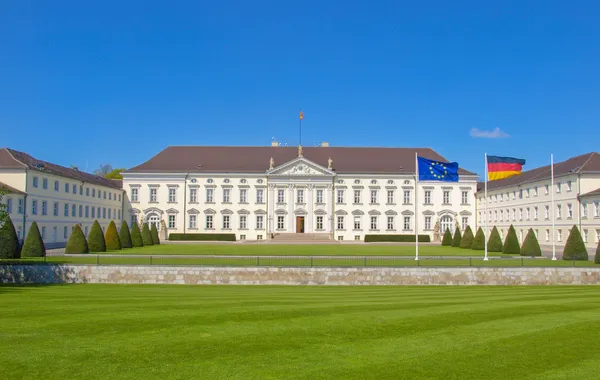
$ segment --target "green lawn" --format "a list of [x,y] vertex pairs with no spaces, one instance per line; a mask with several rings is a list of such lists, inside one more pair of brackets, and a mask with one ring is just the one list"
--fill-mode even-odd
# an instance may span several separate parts
[[0,287],[0,379],[393,379],[578,379],[597,379],[600,362],[600,296],[595,287],[311,287],[65,285],[61,286]]

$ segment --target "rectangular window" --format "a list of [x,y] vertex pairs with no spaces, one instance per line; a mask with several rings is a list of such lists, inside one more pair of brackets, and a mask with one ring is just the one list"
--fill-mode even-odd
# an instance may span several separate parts
[[54,183],[54,191],[58,192],[59,190],[59,181],[55,180]]
[[319,230],[323,230],[323,216],[317,216],[316,219],[316,229]]
[[547,229],[545,231],[545,240],[547,243],[550,239],[550,231],[551,230]]
[[403,204],[407,205],[410,204],[411,204],[411,191],[409,190],[404,190],[403,193]]
[[79,190],[79,194],[82,195],[83,195],[83,186],[80,185]]
[[86,189],[85,193],[86,191],[86,196],[87,196],[91,195],[89,193],[89,188],[86,188]]
[[302,189],[298,189],[296,193],[297,197],[297,198],[296,202],[301,204],[304,203],[304,190]]
[[223,215],[223,223],[222,228],[225,229],[230,229],[230,216],[228,215]]
[[46,214],[47,216],[47,201],[42,201],[41,206],[41,215],[45,216]]
[[321,204],[324,203],[323,197],[324,191],[321,189],[317,189],[316,194],[316,200],[317,204]]
[[[395,204],[395,194],[394,190],[387,190],[387,204]],[[405,190],[404,193],[404,201],[406,205],[407,203],[407,193],[406,195],[407,190]],[[408,191],[409,193],[408,198],[408,202],[410,202],[410,191]]]
[[600,202],[594,202],[594,217],[600,217]]
[[[95,207],[92,207],[91,210],[91,218],[95,218]],[[132,219],[135,220],[135,216],[132,216]]]
[[354,204],[360,204],[361,202],[361,192],[362,191],[354,189]]
[[344,237],[342,236],[337,236],[337,240],[339,241],[343,241],[344,239]]
[[562,207],[559,203],[559,205],[557,205],[557,209],[556,210],[557,212],[556,219],[561,219],[562,217]]
[[583,231],[583,240],[586,244],[588,241],[588,231],[589,230],[585,229]]
[[523,220],[523,210],[521,207],[519,210],[519,220]]
[[46,232],[46,228],[47,227],[43,226],[41,228],[41,238],[44,239],[45,239]]
[[279,215],[278,217],[277,215],[277,229],[279,230],[283,230],[285,227],[284,223],[285,221],[284,216]]
[[263,235],[261,234],[259,235],[257,235],[257,240],[263,240]]
[[70,184],[66,183],[64,185],[64,191],[65,193],[69,193],[69,185]]
[[112,209],[109,208],[108,211],[108,219],[111,219],[111,215]]
[[285,203],[285,190],[283,189],[278,189],[277,196],[277,203]]
[[175,229],[176,227],[176,215],[168,215],[168,228],[171,229]]
[[132,188],[131,191],[131,201],[134,202],[138,202],[138,188]]
[[549,192],[549,185],[544,185],[544,192],[546,196]]
[[[96,190],[94,189],[92,189],[92,197],[95,197]],[[137,198],[136,196],[136,200],[137,202]],[[137,195],[137,190],[136,193]]]
[[523,199],[523,189],[520,189],[519,192],[519,199]]
[[424,204],[430,205],[431,203],[431,190],[425,190],[424,193]]
[[431,230],[431,216],[425,216],[425,230]]
[[530,207],[526,208],[526,220],[530,220],[530,208],[528,208]]
[[107,195],[106,191],[104,191],[103,194],[103,199],[106,199]]
[[340,204],[344,204],[344,190],[342,189],[338,189],[337,192],[337,203]]
[[264,229],[264,216],[262,215],[257,215],[256,218],[256,229],[260,230]]
[[88,234],[88,226],[86,226],[84,232],[84,233],[87,238]]
[[449,205],[450,203],[450,191],[448,190],[444,190],[443,193],[443,204],[445,205]]
[[248,201],[247,197],[248,191],[248,190],[244,188],[245,189],[240,189],[239,193],[240,201],[238,202],[243,203],[247,203]]
[[205,228],[208,229],[212,229],[214,228],[213,223],[213,215],[206,215],[206,219]]
[[570,181],[567,181],[566,186],[567,184],[567,191],[570,192],[572,191],[572,181],[568,180]]
[[188,225],[189,229],[196,229],[197,227],[197,216],[198,215],[192,214],[190,215],[189,216],[189,223]]
[[571,219],[573,217],[573,213],[572,204],[568,203],[570,204],[567,204],[567,218]]
[[409,216],[404,216],[404,230],[410,230],[411,228],[411,217]]
[[101,217],[101,209],[99,206],[97,209],[97,218],[100,219]]
[[47,178],[43,178],[42,181],[42,188],[44,189],[48,189],[48,180]]
[[394,230],[394,217],[392,216],[388,216],[387,219],[387,229],[390,230]]
[[64,226],[63,231],[63,235],[64,239],[67,239],[68,235],[68,227],[66,226]]
[[361,228],[361,217],[359,216],[354,216],[354,229],[356,230],[360,230]]
[[469,192],[467,191],[462,191],[461,194],[461,201],[462,205],[468,205],[469,203]]
[[150,197],[149,201],[152,202],[157,202],[157,189],[155,188],[150,188]]
[[561,184],[559,181],[556,185],[556,193],[561,193]]
[[89,206],[85,206],[85,218],[89,218]]
[[534,208],[534,219],[537,220],[539,215],[538,212],[538,208],[536,205]]
[[38,177],[33,177],[32,184],[33,182],[33,187],[36,188],[39,186],[39,181]]
[[536,185],[533,189],[533,194],[534,196],[538,196],[538,188]]
[[230,189],[228,188],[224,188],[223,191],[223,203],[230,203]]
[[6,212],[10,214],[11,212],[12,214],[12,198],[8,198],[6,204]]
[[239,229],[247,229],[247,216],[245,215],[240,215],[239,218]]
[[37,215],[37,210],[38,204],[37,200],[33,200],[32,203],[32,213],[33,215]]
[[109,198],[109,200],[112,200],[112,193],[109,192],[108,194]]
[[259,205],[260,204],[264,203],[264,189],[257,189],[256,197],[256,201]]
[[72,187],[72,194],[76,194],[77,190],[77,185],[73,184]]
[[370,193],[370,203],[373,204],[377,204],[378,202],[378,191],[376,190],[371,190]]
[[545,208],[545,219],[549,219],[550,210],[550,206],[548,205],[546,205]]
[[467,227],[469,224],[469,218],[465,216],[463,217],[462,218],[462,230],[464,231]]
[[344,216],[337,216],[337,229],[339,230],[343,230],[344,228]]
[[372,230],[376,230],[377,228],[377,216],[371,216],[370,219],[370,229]]
[[530,196],[530,190],[528,187],[526,190],[526,197],[529,198]]
[[582,203],[581,206],[581,210],[582,218],[587,218],[588,216],[587,207],[587,203]]
[[246,240],[246,235],[245,234],[241,234],[240,236],[240,240]]
[[359,235],[355,235],[354,238],[355,241],[359,241],[361,240],[361,236]]
[[80,204],[78,214],[79,218],[82,218],[83,216],[83,206],[81,205]]
[[190,188],[190,202],[193,203],[197,203],[197,189],[195,188]]
[[71,215],[72,217],[76,217],[76,206],[74,203],[71,207]]
[[106,219],[106,208],[103,208],[102,211],[102,219]]
[[557,231],[557,241],[560,242],[562,241],[562,231],[563,230],[559,229]]
[[118,220],[121,220],[121,210],[118,210]]
[[176,189],[174,188],[169,188],[168,191],[168,202],[171,203],[175,203],[176,201]]
[[212,188],[207,188],[206,191],[206,203],[213,203],[214,201],[214,189]]

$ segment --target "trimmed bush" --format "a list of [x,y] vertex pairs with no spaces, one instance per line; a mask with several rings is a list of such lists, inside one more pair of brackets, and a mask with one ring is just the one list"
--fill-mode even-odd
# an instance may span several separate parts
[[441,245],[444,246],[451,246],[452,244],[452,234],[449,228],[447,228],[443,236],[442,243]]
[[105,233],[106,250],[121,250],[121,244],[118,232],[115,225],[114,221],[111,221],[108,226]]
[[[365,235],[364,241],[367,242],[415,242],[415,235],[399,234],[385,234],[379,235],[371,234],[369,235]],[[418,235],[419,242],[430,242],[431,240],[429,235]]]
[[534,231],[530,228],[523,243],[521,250],[521,256],[542,256],[541,249],[537,238]]
[[123,221],[119,233],[119,238],[121,243],[121,247],[122,249],[127,248],[132,248],[132,241],[129,228],[127,224],[127,222]]
[[473,233],[470,227],[471,226],[467,226],[462,237],[461,242],[459,246],[464,249],[471,249],[471,247],[473,243],[474,238]]
[[503,243],[499,232],[497,228],[494,226],[488,240],[488,252],[503,252]]
[[0,259],[16,259],[20,257],[19,246],[19,240],[14,226],[10,217],[7,217],[5,222],[0,229]]
[[106,252],[106,244],[103,232],[99,222],[95,220],[90,230],[88,237],[88,246],[89,252]]
[[144,223],[142,229],[141,233],[143,245],[146,246],[154,245],[153,244],[152,237],[150,233],[150,229],[149,228],[148,223]]
[[512,224],[511,224],[509,228],[503,248],[502,252],[505,254],[515,254],[519,255],[521,252],[516,232]]
[[150,231],[152,242],[154,245],[158,245],[160,244],[160,240],[158,235],[158,231],[155,225],[156,224],[152,224]]
[[236,241],[236,235],[231,233],[176,233],[169,234],[169,241]]
[[588,253],[582,238],[579,230],[575,224],[570,232],[569,236],[564,248],[563,255],[563,260],[577,260],[588,261]]
[[45,246],[38,227],[37,223],[34,221],[30,227],[24,242],[21,252],[21,257],[44,257],[46,254]]
[[131,237],[132,247],[142,247],[144,246],[140,229],[136,221],[135,220],[132,224],[131,229]]
[[471,249],[476,250],[484,250],[485,248],[485,236],[482,228],[480,227],[479,227],[471,245]]
[[456,227],[452,242],[452,247],[460,247],[460,245],[462,238],[460,230],[458,227]]
[[75,225],[68,241],[65,248],[65,254],[81,254],[88,253],[89,251],[88,245],[84,234],[81,229],[80,225]]
[[595,258],[595,262],[596,264],[600,264],[600,242],[599,240],[598,246],[596,250]]

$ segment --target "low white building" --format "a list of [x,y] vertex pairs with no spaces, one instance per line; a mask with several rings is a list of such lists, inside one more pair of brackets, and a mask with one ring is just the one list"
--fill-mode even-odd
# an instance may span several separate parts
[[4,183],[9,191],[3,198],[20,240],[24,238],[32,222],[36,221],[45,244],[47,248],[57,247],[65,245],[75,224],[79,224],[86,235],[96,219],[105,230],[112,219],[119,228],[123,217],[124,195],[120,181],[111,180],[80,171],[74,168],[68,168],[37,159],[25,153],[2,147],[0,151],[0,188]]
[[[521,175],[501,180],[488,182],[488,196],[486,201],[482,184],[477,193],[478,225],[484,227],[486,217],[490,230],[495,225],[498,229],[504,239],[511,223],[515,228],[521,244],[530,227],[534,230],[541,245],[551,245],[553,237],[557,246],[564,246],[573,225],[577,225],[587,246],[591,248],[596,246],[600,237],[600,154],[594,152],[570,158],[554,165],[555,180],[553,189],[551,183],[551,169],[549,165],[525,171]],[[552,217],[555,223],[554,232],[552,228]],[[552,207],[552,195],[554,195],[554,207]]]
[[[128,196],[126,208],[130,218],[155,223],[160,230],[162,220],[170,233],[235,233],[237,239],[257,240],[268,239],[277,234],[290,233],[328,234],[330,238],[338,240],[363,240],[367,234],[415,234],[415,229],[434,238],[434,230],[454,229],[457,223],[463,227],[475,223],[475,197],[477,178],[476,174],[460,169],[460,182],[415,182],[415,151],[422,157],[447,162],[444,158],[429,148],[396,148],[330,147],[325,143],[320,147],[282,147],[275,143],[271,146],[252,147],[182,146],[168,147],[146,162],[123,173],[123,187]],[[415,219],[415,193],[418,205]]]

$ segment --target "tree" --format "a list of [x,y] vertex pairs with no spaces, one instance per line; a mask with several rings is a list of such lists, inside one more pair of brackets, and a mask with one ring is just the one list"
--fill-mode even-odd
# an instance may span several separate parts
[[588,261],[588,253],[582,238],[579,230],[575,224],[570,232],[569,236],[564,248],[563,255],[563,260],[577,260]]
[[494,226],[488,240],[488,252],[503,252],[503,245],[501,237],[497,228]]
[[70,237],[65,248],[65,254],[83,254],[89,252],[88,245],[84,234],[81,229],[81,228],[77,223],[74,227]]
[[509,228],[503,248],[502,252],[505,254],[517,254],[517,255],[521,253],[519,242],[517,237],[516,232],[512,224]]
[[447,228],[444,234],[442,241],[442,246],[451,246],[452,244],[452,234],[449,228]]
[[142,229],[142,233],[141,233],[143,245],[146,246],[154,245],[153,244],[152,237],[150,231],[148,224],[149,223],[144,223]]
[[474,236],[472,230],[469,225],[467,226],[462,237],[460,245],[460,248],[467,249],[471,249],[472,243],[473,245]]
[[0,230],[0,259],[16,259],[20,257],[19,246],[19,240],[14,226],[10,217],[8,217],[5,222],[1,225]]
[[152,241],[154,245],[158,245],[160,244],[160,240],[158,235],[158,231],[154,223],[153,223],[150,230],[151,236]]
[[455,230],[455,231],[452,243],[452,247],[460,247],[460,245],[462,238],[460,230],[458,226],[457,226]]
[[484,250],[485,248],[485,236],[483,231],[481,227],[479,227],[471,245],[471,249],[476,250]]
[[530,228],[523,243],[521,250],[521,256],[542,256],[542,254],[540,246],[534,231]]
[[106,250],[121,250],[121,244],[118,232],[114,221],[111,221],[108,226],[106,230],[105,234]]
[[140,229],[136,221],[135,220],[132,224],[131,229],[131,235],[132,247],[142,247],[144,246]]
[[108,164],[101,164],[99,168],[94,171],[94,174],[97,176],[103,177],[112,171],[113,171],[113,169],[112,165]]
[[95,220],[90,230],[88,237],[88,247],[90,252],[106,252],[106,244],[103,232],[101,227],[97,220]]
[[115,169],[114,169],[104,175],[104,178],[111,179],[123,179],[122,175],[120,174],[126,170],[126,168],[117,168]]
[[596,251],[595,258],[595,262],[596,264],[600,264],[600,238],[598,244]]
[[7,210],[7,206],[2,201],[4,195],[8,193],[8,190],[3,186],[1,187],[0,188],[0,228],[6,222],[9,217]]
[[46,251],[45,246],[38,227],[37,223],[34,221],[31,225],[28,232],[23,245],[21,252],[21,257],[43,257],[46,255]]
[[119,236],[121,244],[121,248],[132,248],[132,241],[129,228],[127,224],[127,222],[123,221],[119,232]]

